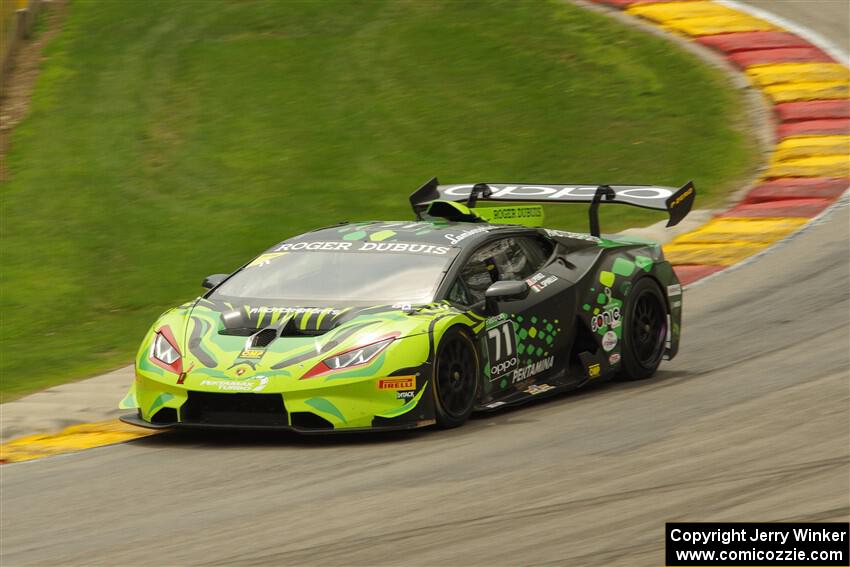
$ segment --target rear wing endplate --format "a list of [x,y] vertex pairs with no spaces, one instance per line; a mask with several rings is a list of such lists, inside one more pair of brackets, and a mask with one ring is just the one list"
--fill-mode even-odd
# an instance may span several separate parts
[[666,211],[668,215],[667,227],[675,226],[690,213],[697,192],[691,180],[679,189],[647,185],[553,185],[506,183],[486,183],[451,185],[440,185],[437,178],[433,178],[410,195],[410,202],[418,220],[431,202],[440,200],[466,203],[466,207],[473,208],[478,201],[493,202],[570,203],[586,203],[590,205],[589,211],[590,231],[593,236],[600,236],[598,209],[601,202],[623,204],[649,209]]

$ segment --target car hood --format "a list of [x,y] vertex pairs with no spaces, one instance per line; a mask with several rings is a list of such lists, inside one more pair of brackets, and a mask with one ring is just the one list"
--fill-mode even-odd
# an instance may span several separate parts
[[428,332],[429,323],[438,315],[455,311],[445,304],[401,308],[392,306],[347,307],[334,308],[328,307],[243,305],[200,299],[183,312],[181,330],[174,333],[183,357],[183,370],[195,376],[201,375],[219,379],[236,379],[263,374],[299,378],[328,357],[389,338],[399,339]]

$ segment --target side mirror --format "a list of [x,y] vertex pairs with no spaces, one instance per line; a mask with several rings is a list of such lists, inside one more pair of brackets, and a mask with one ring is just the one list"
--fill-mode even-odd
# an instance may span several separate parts
[[209,276],[208,276],[203,280],[202,287],[206,289],[212,289],[222,283],[230,274],[214,274]]
[[530,288],[525,281],[497,281],[488,287],[485,293],[485,297],[488,302],[493,301],[505,301],[522,300],[527,296]]

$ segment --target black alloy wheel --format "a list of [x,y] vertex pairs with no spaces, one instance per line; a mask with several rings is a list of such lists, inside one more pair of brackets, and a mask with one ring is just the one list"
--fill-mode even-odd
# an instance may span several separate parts
[[623,370],[621,378],[628,380],[636,380],[650,377],[655,373],[662,359],[667,335],[667,312],[665,300],[657,284],[649,278],[642,278],[632,289],[628,298],[623,333]]
[[473,340],[466,332],[453,328],[446,332],[438,347],[435,363],[435,380],[436,416],[438,427],[447,428],[459,426],[467,420],[477,400],[479,380],[479,361]]

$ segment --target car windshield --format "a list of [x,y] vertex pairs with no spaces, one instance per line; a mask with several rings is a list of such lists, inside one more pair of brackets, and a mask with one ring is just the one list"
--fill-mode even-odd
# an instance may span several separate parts
[[232,302],[237,301],[248,304],[315,306],[349,304],[359,305],[393,303],[427,303],[432,301],[435,292],[456,251],[448,248],[448,253],[439,255],[400,253],[314,251],[274,253],[263,254],[216,289],[208,298]]

